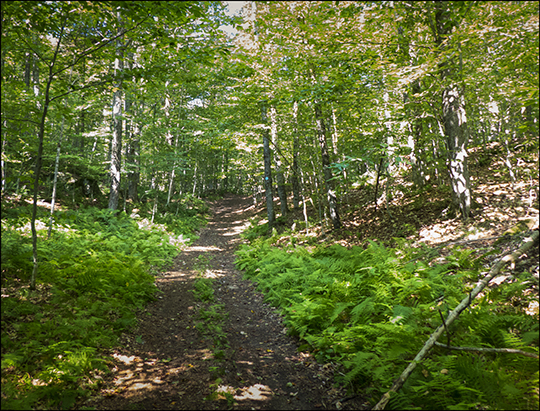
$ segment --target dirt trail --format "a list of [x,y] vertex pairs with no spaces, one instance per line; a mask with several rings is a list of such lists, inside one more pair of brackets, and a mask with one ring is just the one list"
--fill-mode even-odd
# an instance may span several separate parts
[[[164,293],[140,315],[138,330],[123,338],[124,346],[113,354],[115,362],[114,379],[103,386],[102,399],[89,403],[99,409],[284,409],[331,409],[366,408],[356,399],[342,404],[336,402],[345,396],[344,391],[333,388],[332,365],[320,366],[308,354],[298,353],[296,340],[286,334],[280,315],[263,301],[263,297],[251,282],[242,280],[242,275],[234,266],[234,251],[241,241],[240,233],[255,213],[251,198],[229,196],[212,204],[212,219],[201,232],[199,239],[176,259],[174,269],[157,278],[157,285]],[[206,338],[194,327],[197,322],[197,312],[203,305],[195,299],[191,291],[201,268],[207,275],[215,278],[214,287],[215,303],[223,304],[228,316],[221,324],[229,345],[220,361],[215,359],[212,338]],[[231,395],[228,403],[224,396],[214,395],[214,399],[207,398],[217,390],[227,390]]]

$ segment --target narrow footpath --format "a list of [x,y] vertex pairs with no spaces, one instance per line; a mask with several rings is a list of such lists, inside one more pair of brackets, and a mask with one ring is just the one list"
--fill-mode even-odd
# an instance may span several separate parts
[[[122,347],[110,355],[114,365],[112,378],[103,385],[100,397],[85,404],[101,409],[177,409],[181,410],[244,409],[268,410],[341,409],[367,409],[358,398],[347,399],[345,390],[334,388],[333,364],[319,365],[309,354],[298,352],[298,340],[287,335],[279,313],[263,301],[263,296],[250,281],[244,280],[234,264],[234,252],[241,241],[240,233],[256,213],[251,197],[228,196],[211,204],[212,218],[208,225],[201,231],[199,239],[179,255],[172,270],[158,277],[157,284],[163,294],[140,315],[138,329],[123,337]],[[216,341],[201,331],[200,310],[209,306],[197,300],[192,292],[196,278],[201,275],[214,278],[214,304],[222,304],[221,328],[226,335],[225,347],[216,359]]]

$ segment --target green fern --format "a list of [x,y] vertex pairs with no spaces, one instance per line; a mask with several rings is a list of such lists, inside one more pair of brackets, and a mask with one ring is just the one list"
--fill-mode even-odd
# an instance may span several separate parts
[[[439,310],[445,315],[458,304],[471,286],[467,283],[478,279],[480,266],[468,251],[456,251],[449,264],[438,265],[425,261],[403,264],[398,257],[418,253],[407,249],[389,249],[371,242],[366,249],[355,247],[349,249],[337,245],[318,247],[312,254],[301,248],[271,248],[270,242],[258,239],[238,252],[238,266],[246,268],[246,276],[256,280],[270,302],[281,307],[285,317],[285,322],[293,334],[299,335],[313,349],[318,360],[340,362],[348,369],[342,381],[377,397],[391,386],[393,380],[408,364],[440,322]],[[527,357],[511,354],[488,354],[447,355],[445,350],[435,349],[422,366],[428,377],[419,371],[413,373],[393,403],[396,408],[433,408],[434,404],[442,409],[508,408],[510,403],[517,403],[528,409],[539,403],[531,381],[538,381],[537,362]],[[507,302],[520,299],[521,286],[512,283],[508,290],[490,291],[483,300],[475,301],[449,329],[453,345],[504,347],[538,351],[538,320]]]

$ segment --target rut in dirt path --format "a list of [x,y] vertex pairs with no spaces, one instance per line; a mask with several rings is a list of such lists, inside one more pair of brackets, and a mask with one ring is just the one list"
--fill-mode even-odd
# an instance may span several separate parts
[[[336,409],[336,401],[346,393],[332,387],[332,365],[320,366],[308,354],[298,353],[296,340],[288,336],[277,311],[263,302],[263,296],[255,290],[255,285],[242,279],[242,275],[234,266],[234,251],[241,241],[240,234],[255,213],[251,198],[229,196],[212,204],[212,219],[200,234],[200,238],[176,259],[174,269],[159,277],[155,282],[163,293],[139,318],[139,327],[135,332],[124,337],[124,346],[112,353],[117,365],[114,370],[114,380],[110,381],[102,391],[103,398],[92,405],[102,409]],[[196,327],[201,326],[200,310],[209,307],[195,299],[191,291],[198,275],[214,277],[214,304],[220,304],[228,315],[219,321],[227,340],[222,351],[215,346],[215,340],[199,332]],[[360,407],[352,402],[337,405],[343,409]]]

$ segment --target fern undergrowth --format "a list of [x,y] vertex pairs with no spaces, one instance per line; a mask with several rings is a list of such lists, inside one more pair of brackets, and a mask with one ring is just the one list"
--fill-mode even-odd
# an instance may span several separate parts
[[52,237],[47,241],[46,216],[42,214],[37,222],[39,267],[36,292],[28,289],[28,282],[32,267],[32,251],[29,230],[29,211],[23,207],[3,213],[2,226],[2,409],[59,408],[68,409],[79,403],[98,387],[108,369],[103,350],[115,346],[120,333],[136,325],[136,311],[155,298],[156,290],[153,273],[172,262],[172,258],[179,253],[181,245],[187,242],[201,216],[186,215],[183,222],[167,223],[167,217],[158,216],[153,224],[146,218],[132,219],[125,214],[93,208],[57,213]]
[[[443,265],[417,259],[419,252],[397,238],[398,247],[391,249],[371,241],[366,249],[356,246],[349,248],[339,245],[321,246],[310,252],[290,244],[282,248],[273,247],[276,237],[255,239],[248,233],[251,242],[237,251],[237,266],[244,271],[246,277],[256,281],[270,303],[281,309],[290,332],[306,342],[302,347],[311,350],[320,362],[335,362],[344,366],[339,382],[347,384],[352,391],[370,395],[374,403],[385,393],[422,347],[431,334],[441,323],[441,314],[445,317],[472,288],[486,270],[480,259],[475,259],[465,250],[456,249]],[[536,409],[538,405],[538,360],[517,354],[450,351],[436,347],[427,359],[418,366],[399,393],[393,396],[387,408],[402,409]],[[531,274],[523,273],[499,287],[487,289],[449,329],[451,345],[472,347],[511,348],[538,353],[538,313],[529,313],[526,308],[539,297],[526,291]],[[441,342],[448,342],[446,333]]]

